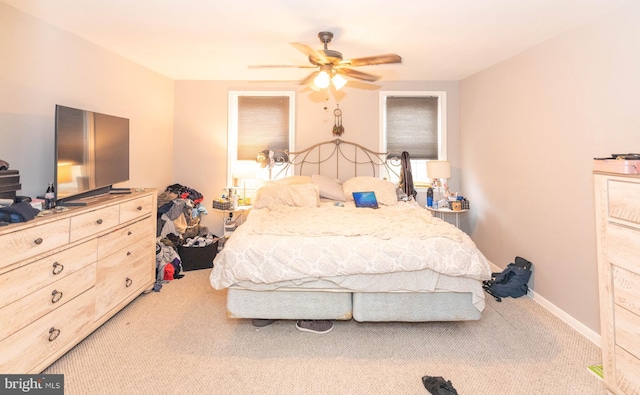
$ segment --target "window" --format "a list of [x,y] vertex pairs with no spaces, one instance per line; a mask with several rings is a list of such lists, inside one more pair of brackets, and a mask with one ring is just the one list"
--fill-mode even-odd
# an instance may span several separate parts
[[268,169],[260,169],[256,161],[257,154],[265,149],[278,150],[293,150],[294,144],[294,105],[295,101],[294,92],[267,91],[251,92],[241,92],[231,91],[229,95],[229,112],[227,185],[238,185],[237,175],[244,175],[247,179],[254,168],[256,175],[262,178],[268,178]]
[[[429,183],[426,172],[426,161],[434,159],[446,160],[446,92],[438,91],[413,91],[409,92],[381,92],[380,100],[381,112],[381,145],[383,152],[387,152],[400,155],[404,150],[410,154],[413,179],[416,187]],[[395,170],[400,175],[400,166]],[[397,183],[397,178],[390,180]]]

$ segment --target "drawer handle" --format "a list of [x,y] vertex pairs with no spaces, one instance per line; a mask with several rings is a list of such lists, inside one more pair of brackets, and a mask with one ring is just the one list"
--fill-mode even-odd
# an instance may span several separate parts
[[56,303],[62,299],[63,293],[56,290],[55,289],[52,293],[52,297],[51,301],[52,303]]
[[103,223],[103,220],[102,219],[98,219],[96,222],[98,225],[99,223],[99,225]]
[[37,246],[38,245],[42,244],[43,240],[42,238],[38,238],[34,240],[34,242]]
[[139,211],[143,210],[142,209],[142,206],[138,206],[137,209]]
[[55,340],[59,335],[60,334],[60,330],[53,327],[51,327],[49,331],[49,341],[51,342]]
[[129,232],[126,234],[130,236],[132,233],[131,231],[127,231]]
[[127,288],[131,286],[133,282],[133,280],[127,277],[125,281],[125,284]]
[[64,265],[60,264],[57,261],[53,263],[53,269],[52,273],[55,275],[57,275],[61,273],[64,269]]
[[126,255],[129,256],[132,254],[130,251],[127,251]]

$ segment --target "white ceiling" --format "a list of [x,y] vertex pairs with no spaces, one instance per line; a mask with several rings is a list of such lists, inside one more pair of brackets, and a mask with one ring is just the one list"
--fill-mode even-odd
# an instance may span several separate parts
[[308,65],[306,57],[288,43],[302,42],[316,49],[323,48],[316,33],[327,30],[335,34],[329,49],[339,50],[346,59],[394,52],[402,56],[403,64],[359,67],[359,70],[379,75],[388,80],[460,80],[619,6],[627,0],[306,0],[0,0],[5,3],[99,45],[171,78],[181,80],[300,80],[310,73],[309,69],[287,68],[251,69],[248,65]]

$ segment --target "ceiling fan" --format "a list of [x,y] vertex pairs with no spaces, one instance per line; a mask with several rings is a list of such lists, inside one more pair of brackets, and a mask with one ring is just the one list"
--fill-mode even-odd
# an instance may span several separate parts
[[337,90],[341,88],[348,82],[343,76],[370,82],[376,81],[381,77],[353,69],[353,67],[397,63],[402,63],[401,57],[396,54],[388,54],[349,59],[344,59],[342,53],[334,50],[328,49],[328,45],[331,41],[334,33],[325,31],[318,33],[318,37],[325,47],[317,51],[305,44],[295,42],[290,44],[307,56],[311,65],[298,66],[288,65],[276,65],[252,66],[253,67],[282,67],[315,68],[319,69],[309,75],[299,83],[305,85],[309,84],[311,88],[320,89],[327,88],[332,82]]

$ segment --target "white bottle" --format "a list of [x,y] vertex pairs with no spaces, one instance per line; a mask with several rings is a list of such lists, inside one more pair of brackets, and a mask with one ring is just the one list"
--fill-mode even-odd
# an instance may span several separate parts
[[239,195],[235,194],[233,195],[232,196],[232,207],[234,210],[238,208],[238,196]]

